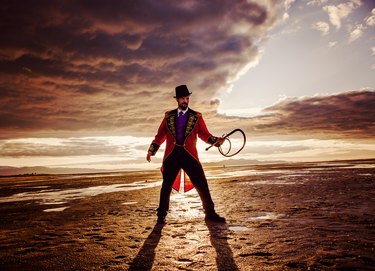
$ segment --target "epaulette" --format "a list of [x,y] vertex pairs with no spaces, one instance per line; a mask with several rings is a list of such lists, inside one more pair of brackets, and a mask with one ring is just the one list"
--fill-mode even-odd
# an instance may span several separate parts
[[166,118],[171,115],[174,114],[175,114],[176,110],[175,108],[174,110],[172,110],[165,112],[165,118]]
[[200,112],[192,110],[193,109],[189,109],[189,111],[192,111],[190,112],[198,117],[201,117],[202,115]]

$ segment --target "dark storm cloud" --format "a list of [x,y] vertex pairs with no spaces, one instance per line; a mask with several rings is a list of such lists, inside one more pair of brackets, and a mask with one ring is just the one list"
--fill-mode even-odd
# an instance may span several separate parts
[[305,97],[292,99],[287,99],[274,105],[263,111],[269,113],[269,116],[259,117],[257,121],[263,123],[254,126],[261,133],[283,132],[285,134],[291,133],[310,135],[315,134],[319,134],[323,137],[327,138],[340,136],[352,138],[374,138],[375,134],[375,90],[361,90],[359,91],[350,91],[334,95],[324,96]]
[[[23,1],[3,1],[0,10],[0,29],[1,33],[0,52],[0,121],[3,138],[16,133],[61,130],[67,131],[88,130],[96,131],[113,129],[122,126],[129,134],[139,132],[139,122],[145,120],[150,124],[154,121],[143,115],[163,107],[168,107],[176,85],[188,82],[198,100],[207,105],[219,90],[224,90],[243,68],[257,56],[257,49],[253,42],[262,37],[275,21],[277,5],[270,1],[173,1],[169,0],[159,1],[62,1]],[[119,112],[132,112],[130,116],[120,116]],[[143,104],[148,105],[146,113]]]

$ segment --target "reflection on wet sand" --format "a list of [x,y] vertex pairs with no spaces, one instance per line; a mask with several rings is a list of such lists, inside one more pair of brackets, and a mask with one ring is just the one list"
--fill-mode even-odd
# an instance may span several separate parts
[[0,203],[22,201],[35,201],[41,204],[62,204],[73,200],[100,195],[100,194],[109,193],[129,191],[142,189],[155,187],[161,185],[160,181],[158,182],[138,182],[127,184],[116,184],[96,186],[72,189],[54,189],[42,190],[26,192],[18,193],[11,196],[5,197],[0,197]]

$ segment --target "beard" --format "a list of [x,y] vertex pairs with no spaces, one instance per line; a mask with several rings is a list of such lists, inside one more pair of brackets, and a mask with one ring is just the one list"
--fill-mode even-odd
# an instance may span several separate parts
[[187,109],[188,105],[187,103],[181,103],[178,105],[180,109],[185,110]]

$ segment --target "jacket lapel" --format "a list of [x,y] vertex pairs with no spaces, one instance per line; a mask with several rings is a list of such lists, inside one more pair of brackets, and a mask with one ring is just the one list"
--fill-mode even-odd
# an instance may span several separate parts
[[189,115],[185,131],[185,138],[191,133],[195,126],[198,120],[198,117],[196,112],[190,109],[189,110]]
[[172,134],[175,138],[176,136],[176,130],[175,121],[177,110],[177,109],[173,110],[172,110],[167,113],[166,122],[168,129]]

